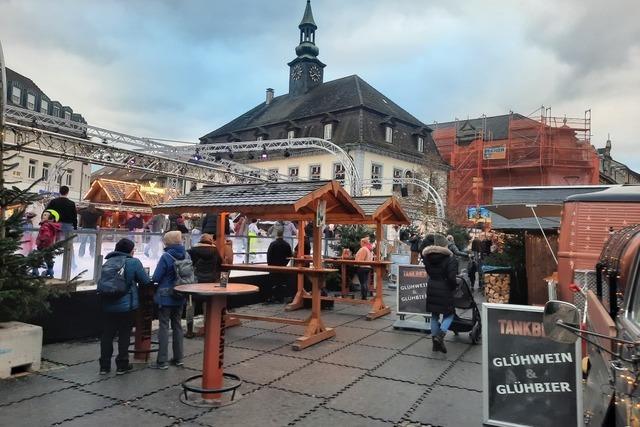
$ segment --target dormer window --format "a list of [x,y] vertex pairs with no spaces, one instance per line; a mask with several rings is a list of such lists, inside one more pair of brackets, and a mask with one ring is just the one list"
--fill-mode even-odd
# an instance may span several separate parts
[[323,138],[326,140],[331,140],[332,138],[333,124],[331,123],[325,123],[323,129]]
[[71,120],[71,113],[69,111],[65,110],[64,113],[64,119],[67,120]]
[[392,143],[393,141],[393,128],[390,126],[385,126],[385,141],[388,143]]
[[27,96],[27,109],[32,110],[32,111],[35,110],[35,103],[36,99],[34,94],[28,93]]
[[45,114],[49,113],[48,112],[48,101],[42,99],[40,105],[40,113]]
[[264,136],[262,135],[258,135],[256,139],[256,141],[262,141],[264,140]]
[[53,106],[52,115],[56,117],[60,117],[60,108],[57,106],[55,105]]
[[13,86],[12,88],[12,92],[11,99],[14,104],[20,104],[21,102],[21,89],[16,86]]
[[290,139],[295,138],[295,130],[289,130],[287,133],[287,138]]
[[421,136],[420,135],[417,139],[417,148],[419,152],[423,152],[424,150],[424,138]]

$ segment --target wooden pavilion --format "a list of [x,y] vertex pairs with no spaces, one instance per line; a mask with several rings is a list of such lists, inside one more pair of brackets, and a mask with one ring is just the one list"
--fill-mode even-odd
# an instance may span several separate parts
[[[218,213],[218,233],[216,237],[218,250],[225,247],[224,225],[229,213],[238,212],[252,218],[271,220],[311,221],[313,228],[313,267],[286,267],[246,264],[242,265],[223,264],[223,268],[230,270],[241,270],[275,272],[308,275],[312,283],[312,312],[309,318],[305,320],[250,315],[233,313],[232,318],[260,320],[306,326],[304,335],[298,339],[294,345],[294,349],[299,350],[334,336],[335,330],[325,327],[321,319],[320,301],[321,302],[320,290],[323,286],[325,275],[338,270],[322,268],[321,228],[323,221],[330,223],[352,223],[365,220],[365,214],[363,210],[337,181],[300,181],[298,182],[280,182],[207,186],[159,205],[153,209],[154,213],[172,214],[191,213]],[[299,243],[304,241],[304,226],[299,226],[298,234]],[[303,256],[304,245],[298,244],[298,255]]]

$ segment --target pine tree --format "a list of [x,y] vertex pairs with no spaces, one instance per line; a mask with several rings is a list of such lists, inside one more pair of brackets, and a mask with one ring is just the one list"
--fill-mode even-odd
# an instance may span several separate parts
[[19,155],[14,148],[7,147],[5,143],[4,106],[6,102],[6,80],[1,44],[0,47],[0,322],[15,320],[20,321],[27,321],[48,310],[48,299],[53,291],[45,282],[45,278],[32,276],[31,272],[33,268],[41,266],[47,256],[60,254],[63,250],[66,241],[61,241],[46,249],[34,251],[25,256],[19,253],[23,238],[23,228],[25,224],[24,215],[26,207],[40,199],[40,195],[30,192],[37,181],[24,191],[14,186],[7,187],[13,183],[7,183],[4,176],[20,164],[12,161]]

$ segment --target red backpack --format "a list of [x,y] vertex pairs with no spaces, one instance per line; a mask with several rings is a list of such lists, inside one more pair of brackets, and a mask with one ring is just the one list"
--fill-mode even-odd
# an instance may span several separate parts
[[57,238],[57,234],[61,229],[60,224],[49,221],[45,221],[40,224],[40,228],[36,240],[36,246],[39,250],[47,248],[51,246],[56,242]]

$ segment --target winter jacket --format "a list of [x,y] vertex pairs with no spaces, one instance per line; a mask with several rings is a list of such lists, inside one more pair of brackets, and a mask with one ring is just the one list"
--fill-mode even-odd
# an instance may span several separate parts
[[173,289],[177,280],[174,267],[174,260],[172,256],[177,259],[181,260],[185,258],[186,252],[183,245],[170,245],[165,248],[165,252],[160,258],[153,275],[153,281],[159,283],[155,295],[154,300],[158,306],[181,306],[184,302],[184,298],[181,294],[176,294]]
[[281,238],[278,238],[272,242],[269,246],[267,253],[267,264],[270,265],[281,266],[285,266],[289,264],[290,259],[288,259],[292,257],[292,250],[290,244]]
[[135,216],[128,219],[127,224],[127,228],[129,231],[133,231],[139,229],[143,229],[144,225],[144,221],[143,221],[142,217],[137,217]]
[[46,249],[52,246],[57,240],[58,236],[62,229],[61,224],[48,220],[43,221],[39,224],[40,228],[36,240],[36,246],[38,250]]
[[419,236],[415,235],[408,240],[410,244],[410,251],[413,252],[419,252],[420,250],[420,246],[421,240]]
[[199,283],[210,283],[219,281],[221,269],[222,261],[215,245],[208,245],[200,243],[187,251],[191,257],[195,272],[196,277]]
[[[217,228],[218,214],[206,214],[202,221],[202,233],[210,234],[213,236],[217,236]],[[231,228],[227,220],[225,226],[225,235],[230,235],[231,231]]]
[[276,238],[278,233],[280,231],[284,233],[285,228],[285,224],[281,221],[277,221],[274,225],[270,227],[268,231],[268,235],[271,237]]
[[468,252],[464,251],[460,251],[457,246],[454,242],[450,242],[448,245],[448,249],[452,252],[453,255],[457,256],[461,256],[465,257],[468,256]]
[[283,236],[286,238],[290,238],[296,236],[298,232],[298,231],[295,226],[291,221],[286,221],[284,224]]
[[72,224],[74,229],[77,229],[77,212],[75,203],[67,197],[62,196],[54,199],[49,202],[44,210],[53,209],[59,213],[60,217],[58,222]]
[[438,246],[427,246],[422,253],[423,262],[428,275],[426,311],[432,313],[448,314],[454,312],[454,302],[453,293],[457,285],[456,278],[458,267],[458,262],[449,249]]
[[144,269],[142,263],[137,259],[126,253],[114,251],[108,254],[105,259],[117,257],[126,257],[124,273],[125,280],[128,286],[128,290],[125,295],[115,300],[104,299],[101,303],[104,312],[129,312],[137,309],[139,305],[138,289],[138,285],[148,285],[151,281]]

